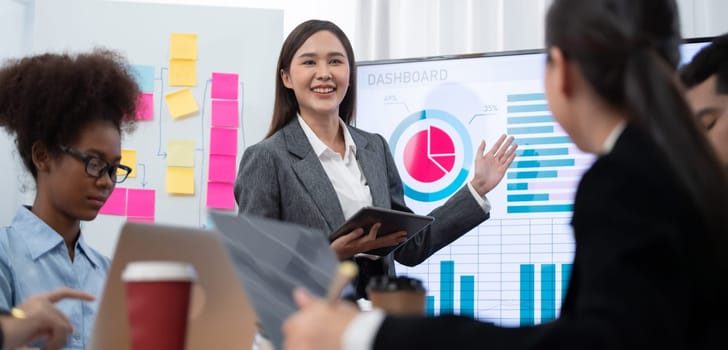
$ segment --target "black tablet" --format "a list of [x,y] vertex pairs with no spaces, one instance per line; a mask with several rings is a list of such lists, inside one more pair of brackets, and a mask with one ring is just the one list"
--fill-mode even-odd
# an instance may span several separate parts
[[[371,226],[378,222],[382,224],[378,231],[377,236],[382,237],[403,230],[407,231],[407,240],[411,239],[417,233],[434,221],[433,217],[414,214],[413,213],[374,207],[364,207],[352,216],[339,228],[329,235],[330,242],[360,227],[364,229],[365,233],[368,233]],[[392,246],[379,248],[366,252],[366,254],[385,256],[400,246],[402,244]]]

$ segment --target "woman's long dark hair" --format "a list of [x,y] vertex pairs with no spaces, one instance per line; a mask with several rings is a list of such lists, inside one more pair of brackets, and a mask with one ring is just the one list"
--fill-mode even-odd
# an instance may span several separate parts
[[320,31],[328,31],[334,34],[341,42],[346,52],[350,71],[349,80],[350,84],[346,94],[339,107],[339,117],[347,124],[352,124],[355,116],[356,76],[354,52],[350,42],[342,30],[332,22],[319,20],[309,20],[297,26],[288,36],[282,45],[276,71],[276,80],[274,110],[269,130],[265,138],[270,137],[296,117],[299,110],[299,106],[295,96],[294,91],[284,86],[280,74],[281,70],[290,73],[290,66],[296,52],[309,37]]
[[[728,230],[728,179],[714,151],[707,141],[684,98],[683,93],[677,83],[675,71],[679,61],[680,30],[675,0],[555,0],[547,16],[546,46],[560,48],[567,59],[575,61],[588,82],[606,102],[626,112],[630,122],[646,130],[660,148],[690,198],[703,216],[709,231],[709,241],[716,250],[716,258],[726,254]],[[722,267],[726,267],[725,259],[720,258]]]

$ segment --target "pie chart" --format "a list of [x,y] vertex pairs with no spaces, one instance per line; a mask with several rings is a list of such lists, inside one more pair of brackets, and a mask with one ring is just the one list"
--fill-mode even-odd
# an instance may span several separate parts
[[418,132],[408,140],[405,146],[404,151],[403,163],[406,170],[413,179],[425,183],[431,183],[439,180],[452,171],[456,160],[455,147],[453,140],[446,132],[437,127],[431,125],[426,129]]
[[469,132],[457,117],[445,111],[436,109],[425,109],[413,113],[404,118],[394,129],[390,138],[389,143],[399,171],[403,176],[402,180],[404,195],[413,200],[423,202],[432,202],[446,199],[461,188],[468,178],[470,166],[473,160],[473,152]]

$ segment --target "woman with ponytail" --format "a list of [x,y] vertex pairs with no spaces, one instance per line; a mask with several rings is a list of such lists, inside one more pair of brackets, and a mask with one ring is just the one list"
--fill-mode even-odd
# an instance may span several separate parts
[[674,0],[554,0],[547,17],[545,92],[552,114],[580,149],[599,156],[578,186],[572,221],[576,244],[572,275],[559,318],[551,322],[525,328],[502,328],[457,316],[430,318],[390,318],[379,312],[360,314],[343,304],[332,307],[298,291],[295,296],[302,310],[289,319],[284,327],[287,348],[395,349],[399,348],[560,349],[728,349],[728,267],[726,263],[728,226],[728,179],[691,113],[673,76],[679,57],[678,45],[680,41],[677,8]]

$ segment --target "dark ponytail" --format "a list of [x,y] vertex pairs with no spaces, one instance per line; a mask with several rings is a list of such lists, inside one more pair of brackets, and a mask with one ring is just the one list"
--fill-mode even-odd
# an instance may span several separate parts
[[707,240],[715,252],[713,258],[724,272],[728,273],[728,259],[724,258],[728,245],[728,177],[690,110],[678,85],[675,70],[679,61],[680,30],[675,0],[652,0],[646,1],[624,0],[554,0],[547,17],[546,47],[558,46],[567,58],[576,62],[585,78],[605,102],[626,112],[631,123],[645,130],[658,146],[692,203],[703,217],[709,236]]
[[[645,48],[633,51],[627,58],[624,77],[624,85],[625,107],[634,124],[639,125],[651,135],[662,151],[685,190],[703,215],[712,236],[711,241],[721,241],[713,247],[727,247],[728,221],[726,217],[728,206],[728,181],[715,153],[702,133],[698,124],[684,98],[683,93],[677,83],[674,71],[653,49]],[[720,252],[721,256],[727,252]]]

